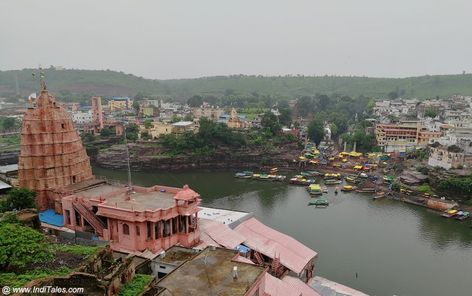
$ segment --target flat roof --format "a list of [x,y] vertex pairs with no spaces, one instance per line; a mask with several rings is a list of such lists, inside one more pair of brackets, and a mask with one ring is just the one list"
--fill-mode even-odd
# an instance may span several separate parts
[[244,220],[244,218],[252,216],[252,214],[247,212],[229,210],[213,208],[205,207],[200,207],[201,211],[199,211],[199,217],[202,218],[219,222],[230,226],[231,227],[234,223],[239,221]]
[[79,192],[77,192],[77,195],[79,195],[89,199],[92,198],[97,198],[102,195],[124,188],[123,186],[107,184],[108,183],[102,183],[97,186],[88,188]]
[[[233,261],[231,260],[237,255],[236,251],[219,248],[215,248],[213,251],[211,247],[204,250],[194,258],[186,262],[178,268],[173,271],[157,283],[158,287],[165,288],[171,295],[178,296],[185,296],[189,295],[198,296],[216,295],[223,296],[230,296],[245,295],[248,290],[252,287],[257,280],[264,272],[264,268],[250,264]],[[237,268],[238,277],[234,280],[232,275],[234,266]]]
[[172,264],[170,265],[178,266],[190,259],[197,254],[197,251],[193,249],[186,248],[178,246],[173,246],[167,250],[162,254],[154,258],[152,261],[159,263]]
[[112,206],[124,209],[139,211],[163,209],[167,209],[172,208],[175,204],[174,195],[166,192],[153,191],[155,192],[137,193],[131,193],[129,201],[127,198],[127,193],[123,193],[112,196],[106,198],[104,205]]

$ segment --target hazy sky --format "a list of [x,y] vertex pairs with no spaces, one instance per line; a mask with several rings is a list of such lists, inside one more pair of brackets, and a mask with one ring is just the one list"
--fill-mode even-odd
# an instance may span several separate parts
[[190,0],[184,1],[106,0],[0,0],[0,70],[56,65],[69,68],[118,70],[150,78],[179,78],[235,74],[283,75],[288,74],[323,75],[357,75],[398,77],[429,74],[442,74],[472,72],[472,1],[468,0],[299,0]]

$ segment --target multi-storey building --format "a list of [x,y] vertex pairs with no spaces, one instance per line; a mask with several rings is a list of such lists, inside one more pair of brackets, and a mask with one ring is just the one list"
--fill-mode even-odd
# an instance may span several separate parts
[[375,130],[376,139],[379,146],[383,148],[385,152],[405,152],[419,146],[424,147],[429,143],[431,139],[439,138],[444,133],[440,131],[428,131],[419,121],[405,121],[397,124],[377,124]]

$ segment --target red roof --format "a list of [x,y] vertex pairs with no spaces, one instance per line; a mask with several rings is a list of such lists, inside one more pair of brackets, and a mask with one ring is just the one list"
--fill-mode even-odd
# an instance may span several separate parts
[[199,226],[201,233],[200,239],[207,245],[215,245],[215,243],[219,245],[229,249],[233,249],[244,241],[245,237],[233,230],[223,223],[207,219],[201,218],[199,220]]
[[264,276],[264,292],[266,295],[275,296],[321,296],[317,292],[307,285],[298,279],[293,280],[289,281],[285,281],[285,277],[281,280],[267,273]]
[[243,222],[234,229],[237,232],[246,238],[244,244],[252,249],[265,255],[271,258],[279,258],[282,265],[297,273],[302,272],[305,267],[313,258],[317,256],[317,253],[293,238],[277,231],[265,225],[254,218],[252,218]]
[[184,185],[182,190],[179,191],[174,197],[175,199],[182,200],[192,200],[199,197],[199,194],[192,190],[188,185]]

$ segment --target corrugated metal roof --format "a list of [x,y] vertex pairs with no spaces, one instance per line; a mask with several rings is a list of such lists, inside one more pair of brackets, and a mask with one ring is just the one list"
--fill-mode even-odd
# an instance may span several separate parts
[[234,230],[242,235],[246,238],[244,244],[257,251],[271,258],[279,257],[282,265],[299,274],[309,262],[312,259],[317,255],[317,253],[293,238],[277,231],[265,225],[254,218],[252,218],[243,222],[234,229]]
[[0,166],[0,173],[5,174],[9,172],[18,171],[18,164],[13,164],[9,165],[6,165]]
[[288,277],[286,277],[282,280],[279,279],[267,273],[264,276],[264,280],[265,288],[264,293],[265,293],[271,296],[322,296],[300,280],[296,278],[290,279],[287,281],[284,279]]
[[199,225],[201,233],[209,237],[212,240],[208,240],[208,244],[212,246],[211,241],[215,242],[224,247],[230,249],[234,249],[244,241],[245,241],[245,237],[242,235],[231,229],[226,225],[220,222],[210,220],[201,218],[199,220]]

